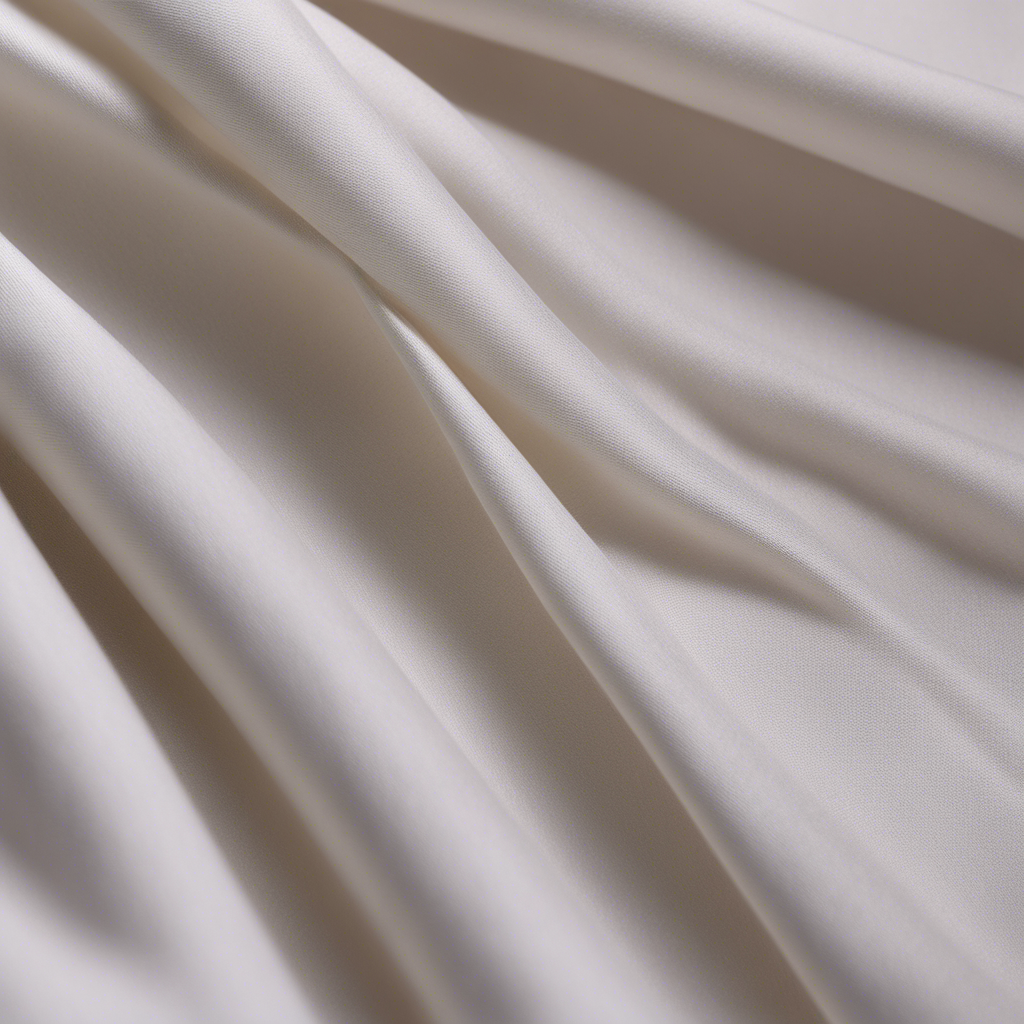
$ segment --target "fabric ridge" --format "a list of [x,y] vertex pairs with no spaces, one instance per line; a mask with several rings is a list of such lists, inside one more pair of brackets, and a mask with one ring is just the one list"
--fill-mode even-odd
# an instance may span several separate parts
[[1024,1020],[1024,240],[1024,84],[1012,54],[1024,28],[1015,3],[914,0],[879,11],[855,0],[551,0],[547,3],[434,0],[0,0],[0,1018],[21,1024],[342,1022],[1001,1024]]

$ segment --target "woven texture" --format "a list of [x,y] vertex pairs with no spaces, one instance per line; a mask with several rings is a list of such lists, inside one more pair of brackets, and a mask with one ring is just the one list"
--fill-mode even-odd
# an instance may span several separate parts
[[1013,1024],[1024,1019],[1024,10],[1015,0],[840,0],[382,0],[0,0],[0,1018],[13,1024]]

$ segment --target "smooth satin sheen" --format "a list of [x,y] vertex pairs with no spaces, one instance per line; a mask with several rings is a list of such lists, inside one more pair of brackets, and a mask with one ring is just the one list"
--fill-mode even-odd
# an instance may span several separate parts
[[665,0],[384,0],[0,0],[0,1012],[17,1024],[325,1024],[329,1022],[1007,1024],[1024,1019],[1024,76],[1024,14],[1009,1],[906,0],[903,4]]

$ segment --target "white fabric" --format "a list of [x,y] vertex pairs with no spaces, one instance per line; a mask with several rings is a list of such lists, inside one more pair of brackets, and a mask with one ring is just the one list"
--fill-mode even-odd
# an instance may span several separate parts
[[0,0],[0,1010],[12,1022],[819,1022],[1010,1022],[1024,1020],[1024,373],[1024,88],[1019,5],[921,0],[898,4],[662,0],[388,0],[385,8],[347,0]]

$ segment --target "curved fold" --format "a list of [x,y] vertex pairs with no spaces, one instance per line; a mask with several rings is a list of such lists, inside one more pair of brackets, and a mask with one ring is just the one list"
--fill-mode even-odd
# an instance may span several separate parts
[[4,240],[0,245],[0,424],[231,714],[296,805],[333,863],[376,922],[431,1009],[444,1020],[619,1022],[633,1015],[652,1022],[673,1019],[660,997],[635,975],[629,960],[578,905],[560,877],[515,827],[375,637],[334,589],[323,582],[307,553],[250,482],[159,384],[92,319]]
[[[72,6],[50,13],[94,58],[0,0],[0,87],[26,208],[3,207],[40,260],[170,374],[187,405],[243,395],[257,404],[227,429],[297,525],[294,531],[177,401],[71,298],[0,236],[0,425],[244,731],[384,940],[436,1019],[503,1024],[790,1018],[766,986],[786,987],[808,1019],[818,1016],[728,883],[731,877],[828,1018],[846,1024],[1020,1020],[1016,833],[1024,803],[1013,580],[1024,568],[1024,478],[1020,460],[759,348],[753,317],[745,339],[688,316],[590,241],[441,96],[307,0],[89,0],[133,51]],[[24,1022],[83,1019],[75,997],[92,993],[96,1020],[306,1021],[309,1011],[101,650],[120,611],[103,606],[97,643],[0,496],[0,882],[11,912],[0,924],[0,1005]],[[812,92],[832,37],[822,33],[804,61],[797,24],[739,0],[706,9],[692,0],[585,0],[574,6],[440,0],[436,16],[511,23],[524,39],[551,23],[539,46],[571,40],[584,61],[626,36],[601,72],[712,86],[711,98],[772,111],[858,110],[875,144],[905,114],[878,110],[870,63],[847,49],[830,93]],[[972,566],[849,504],[845,484],[976,557]],[[657,371],[677,377],[679,432],[645,406],[626,382]],[[342,339],[319,310],[336,286],[355,333]],[[929,160],[950,143],[941,130],[894,140]],[[367,601],[396,657],[346,603],[349,584]],[[535,829],[576,878],[593,915],[529,836]],[[150,190],[195,224],[142,215]],[[704,543],[743,569],[739,579],[699,563]],[[70,243],[103,260],[138,250],[141,268],[90,264]],[[465,489],[426,410],[430,409],[486,514]],[[769,462],[764,449],[820,472],[815,480]],[[314,565],[296,532],[331,541]],[[942,173],[979,184],[962,153]],[[521,585],[491,524],[558,629]],[[50,175],[40,162],[71,153],[73,169]],[[977,677],[956,663],[958,645],[990,675]],[[984,400],[1001,401],[1006,389],[979,373]],[[765,55],[797,54],[797,65],[764,70]],[[432,715],[411,680],[446,704]],[[74,600],[104,602],[76,577]],[[619,88],[569,71],[596,94]],[[921,106],[914,82],[891,93]],[[991,246],[1017,244],[976,224]],[[298,488],[276,474],[309,468]],[[60,975],[34,998],[32,978]],[[106,230],[125,210],[133,230]],[[213,282],[184,265],[194,254]],[[602,935],[602,914],[625,943]]]
[[[250,1022],[312,1022],[314,1018],[290,975],[109,661],[6,502],[0,494],[0,698],[4,711],[0,734],[6,764],[0,783],[3,829],[0,858],[6,907],[0,923],[0,1002],[20,1020],[100,1020],[126,1024],[146,1020],[231,1022],[241,1012]],[[53,888],[45,897],[8,860],[12,839],[37,872],[46,863]],[[54,982],[38,992],[38,981],[45,976]]]
[[908,61],[814,27],[746,0],[551,0],[376,0],[385,6],[589,70],[724,118],[938,202],[1024,238],[1024,98]]
[[208,1007],[203,1017],[183,1006],[164,978],[156,977],[149,965],[95,942],[92,935],[57,910],[30,881],[0,859],[0,885],[4,894],[4,913],[0,918],[0,1007],[8,1019],[33,1024],[74,1020],[83,1024],[137,1024],[141,1019],[155,1024],[200,1024],[201,1020],[229,1021],[228,1017],[211,1017],[212,1008]]
[[[363,282],[365,300],[414,377],[486,510],[536,592],[644,745],[822,1007],[837,1021],[882,1024],[886,1022],[1010,1020],[1024,1011],[925,917],[779,768],[715,696],[683,651],[679,650],[640,595],[628,585],[436,352]],[[665,700],[666,683],[675,699]]]
[[245,162],[246,169],[350,258],[431,333],[540,421],[662,502],[668,503],[689,533],[779,585],[843,619],[918,668],[922,685],[968,740],[982,750],[1015,793],[1024,765],[1018,742],[1002,725],[1003,704],[985,683],[969,676],[880,602],[851,567],[840,562],[807,525],[675,433],[643,405],[564,325],[507,262],[399,135],[380,116],[297,10],[286,0],[261,0],[243,20],[223,6],[189,0],[170,7],[148,0],[128,4],[89,0],[90,7],[174,86],[220,131]]
[[[962,435],[739,338],[664,301],[563,216],[455,107],[387,54],[308,0],[298,0],[299,7],[328,47],[391,124],[397,126],[447,190],[550,308],[592,345],[636,349],[638,361],[662,367],[688,398],[725,426],[771,450],[849,481],[908,519],[989,563],[1024,575],[1024,464],[1019,457]],[[311,245],[333,251],[325,239],[270,195],[245,185],[202,152],[166,115],[103,68],[6,2],[0,0],[0,74],[71,103],[157,152]]]
[[400,130],[450,193],[544,301],[587,343],[607,346],[612,352],[636,348],[636,362],[658,366],[687,397],[726,427],[771,450],[849,481],[916,524],[998,567],[1024,574],[1024,460],[915,415],[730,333],[667,302],[576,227],[548,200],[449,102],[391,57],[309,0],[295,0],[303,14],[377,108]]

